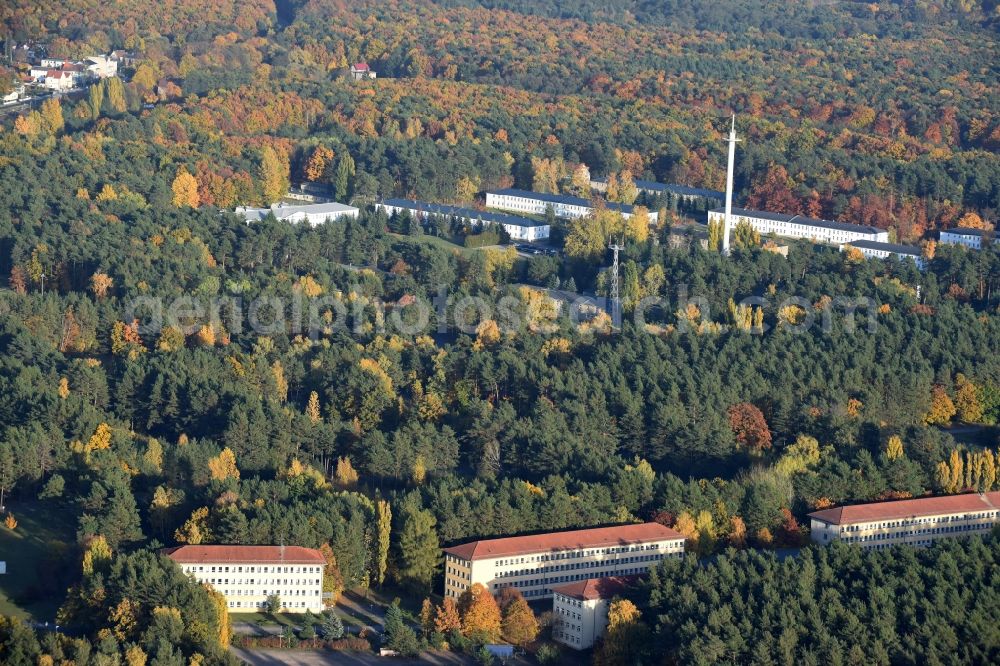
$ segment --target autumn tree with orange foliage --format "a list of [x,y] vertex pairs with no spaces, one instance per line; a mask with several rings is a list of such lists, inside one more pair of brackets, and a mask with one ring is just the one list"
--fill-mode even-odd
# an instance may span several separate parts
[[539,625],[534,613],[524,598],[518,593],[516,597],[506,603],[502,608],[502,620],[501,625],[503,637],[511,643],[522,646],[535,640],[539,632]]
[[458,608],[462,618],[462,633],[466,636],[483,642],[494,643],[500,639],[502,626],[501,612],[492,594],[481,584],[475,583],[460,595]]
[[746,207],[750,209],[790,214],[800,214],[804,212],[801,202],[793,190],[794,182],[782,165],[771,164],[764,176],[755,180],[752,185],[747,200]]
[[446,634],[453,630],[460,630],[462,625],[461,618],[454,598],[450,597],[445,597],[441,604],[436,608],[433,622],[434,630],[442,634]]
[[327,170],[334,157],[334,151],[325,145],[318,145],[313,151],[306,163],[303,173],[306,180],[313,182],[319,182],[325,180],[327,176]]
[[744,402],[731,406],[728,411],[729,422],[738,443],[747,448],[750,452],[758,454],[771,447],[772,439],[770,430],[761,410],[751,403]]

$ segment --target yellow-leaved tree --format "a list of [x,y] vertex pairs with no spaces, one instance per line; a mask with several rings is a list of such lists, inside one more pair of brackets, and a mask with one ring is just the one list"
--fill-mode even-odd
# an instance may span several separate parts
[[226,447],[221,451],[219,455],[209,460],[208,465],[211,477],[214,480],[224,481],[229,478],[240,479],[240,473],[237,466],[235,454],[230,448]]
[[176,175],[172,183],[173,199],[173,204],[179,208],[186,207],[197,208],[200,203],[197,179],[182,165],[178,170]]
[[358,484],[359,476],[353,467],[349,458],[345,456],[338,458],[336,468],[335,475],[338,485],[344,487],[348,487]]
[[646,638],[647,629],[640,619],[641,613],[631,600],[616,598],[611,601],[608,612],[608,623],[605,637],[600,646],[595,650],[593,663],[597,666],[613,666],[643,662],[642,654],[646,646]]
[[209,511],[208,507],[200,507],[192,512],[191,517],[179,528],[175,532],[174,537],[180,543],[185,543],[193,545],[198,545],[211,538],[211,535],[207,523]]
[[104,569],[110,563],[112,555],[112,551],[104,536],[98,535],[91,539],[87,544],[83,555],[82,564],[82,571],[85,576],[89,576]]
[[889,460],[896,460],[903,457],[904,453],[904,449],[902,440],[898,435],[894,434],[889,437],[886,447],[886,455]]
[[958,418],[962,421],[969,423],[980,423],[985,415],[979,396],[979,391],[975,384],[962,373],[957,373],[955,380],[955,395],[954,404]]
[[929,425],[947,425],[955,415],[957,411],[953,402],[945,390],[941,385],[936,385],[932,388],[930,408],[924,416],[924,422]]
[[648,210],[642,206],[637,206],[633,209],[633,213],[626,223],[626,236],[637,243],[645,243],[649,236],[649,230],[650,220]]
[[316,391],[312,391],[309,396],[308,402],[306,407],[305,414],[313,425],[319,424],[322,420],[321,411],[318,393]]

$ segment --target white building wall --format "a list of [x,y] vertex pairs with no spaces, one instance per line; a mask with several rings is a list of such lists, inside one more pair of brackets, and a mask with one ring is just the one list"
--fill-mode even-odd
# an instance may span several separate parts
[[552,588],[574,581],[605,577],[643,574],[660,561],[669,557],[682,557],[684,552],[684,539],[671,539],[662,541],[603,548],[584,549],[576,551],[544,552],[498,558],[466,560],[446,552],[444,596],[458,597],[473,584],[480,583],[495,595],[504,587],[515,587],[528,600],[547,598],[552,595]]
[[62,91],[71,90],[75,85],[76,76],[64,74],[58,77],[46,76],[44,82],[44,87],[51,90]]
[[[545,215],[550,205],[556,217],[573,220],[581,218],[591,213],[593,209],[590,205],[578,205],[559,202],[547,202],[540,199],[504,194],[498,194],[486,192],[486,207],[519,212],[524,214],[539,215]],[[658,221],[658,211],[648,211],[649,220],[652,224]],[[631,213],[621,212],[620,214],[626,219],[632,217]]]
[[[535,225],[505,224],[501,225],[512,239],[528,241],[542,240],[549,237],[550,228],[547,224]],[[385,210],[388,215],[405,211],[413,215],[426,216],[433,213],[427,211],[378,203],[379,207]],[[458,219],[474,224],[479,222],[478,217],[449,215]]]
[[813,542],[824,545],[836,541],[858,545],[862,548],[880,550],[898,544],[907,544],[915,546],[927,546],[940,539],[958,538],[978,534],[987,534],[1000,519],[999,513],[996,509],[971,512],[953,513],[903,519],[884,520],[846,525],[835,525],[813,518],[811,522],[811,537]]
[[96,78],[109,78],[117,75],[118,61],[109,57],[101,56],[87,57],[87,70]]
[[553,597],[553,639],[569,647],[580,650],[589,649],[605,632],[608,620],[609,601],[604,599],[582,600],[556,593]]
[[843,244],[840,251],[844,251],[846,247],[851,247],[860,251],[864,257],[871,259],[885,259],[891,256],[895,256],[902,260],[907,259],[914,261],[917,267],[922,270],[925,266],[925,260],[921,257],[909,254],[873,248],[860,247],[848,244]]
[[[880,231],[873,233],[865,231],[853,231],[833,229],[801,223],[795,220],[780,221],[764,218],[745,216],[733,213],[733,219],[732,228],[742,221],[748,222],[761,236],[773,233],[778,236],[803,239],[830,244],[842,244],[857,240],[868,240],[880,242],[888,242],[888,231]],[[719,223],[723,221],[725,216],[723,212],[715,211],[709,211],[708,218],[710,223]]]
[[982,237],[978,235],[968,235],[946,231],[942,231],[939,236],[941,244],[952,245],[961,245],[968,248],[978,250],[982,248]]
[[287,613],[319,612],[323,610],[322,590],[323,566],[316,564],[267,564],[218,562],[193,564],[178,563],[182,570],[200,582],[208,584],[225,596],[229,612],[256,612],[263,608],[269,595],[278,594]]

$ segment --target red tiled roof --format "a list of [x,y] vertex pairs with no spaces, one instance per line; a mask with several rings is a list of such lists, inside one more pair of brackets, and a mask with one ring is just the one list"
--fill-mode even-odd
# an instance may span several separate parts
[[617,595],[638,581],[641,576],[622,576],[618,577],[593,578],[553,588],[552,592],[586,601],[600,599],[609,599]]
[[164,549],[160,552],[179,563],[228,563],[289,564],[316,564],[325,565],[325,559],[318,550],[296,546],[211,545],[186,545]]
[[807,514],[812,518],[831,524],[841,525],[927,516],[942,514],[951,514],[996,509],[1000,509],[1000,490],[983,494],[972,493],[966,494],[851,505],[822,510]]
[[352,66],[353,69],[360,71],[368,71],[370,68],[368,64],[366,63],[357,63]]
[[620,546],[656,541],[685,538],[679,532],[658,523],[636,524],[529,535],[474,541],[443,549],[448,553],[463,559],[471,560],[520,555],[532,553]]

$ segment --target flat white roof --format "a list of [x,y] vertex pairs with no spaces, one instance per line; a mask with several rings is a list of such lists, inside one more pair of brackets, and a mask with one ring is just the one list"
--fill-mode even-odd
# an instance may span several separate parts
[[258,221],[264,218],[269,213],[273,213],[276,218],[280,220],[299,214],[312,215],[324,215],[330,217],[335,217],[346,214],[357,214],[358,208],[335,202],[324,203],[303,205],[292,205],[281,203],[272,204],[270,208],[239,207],[235,209],[236,213],[244,215],[248,221]]

